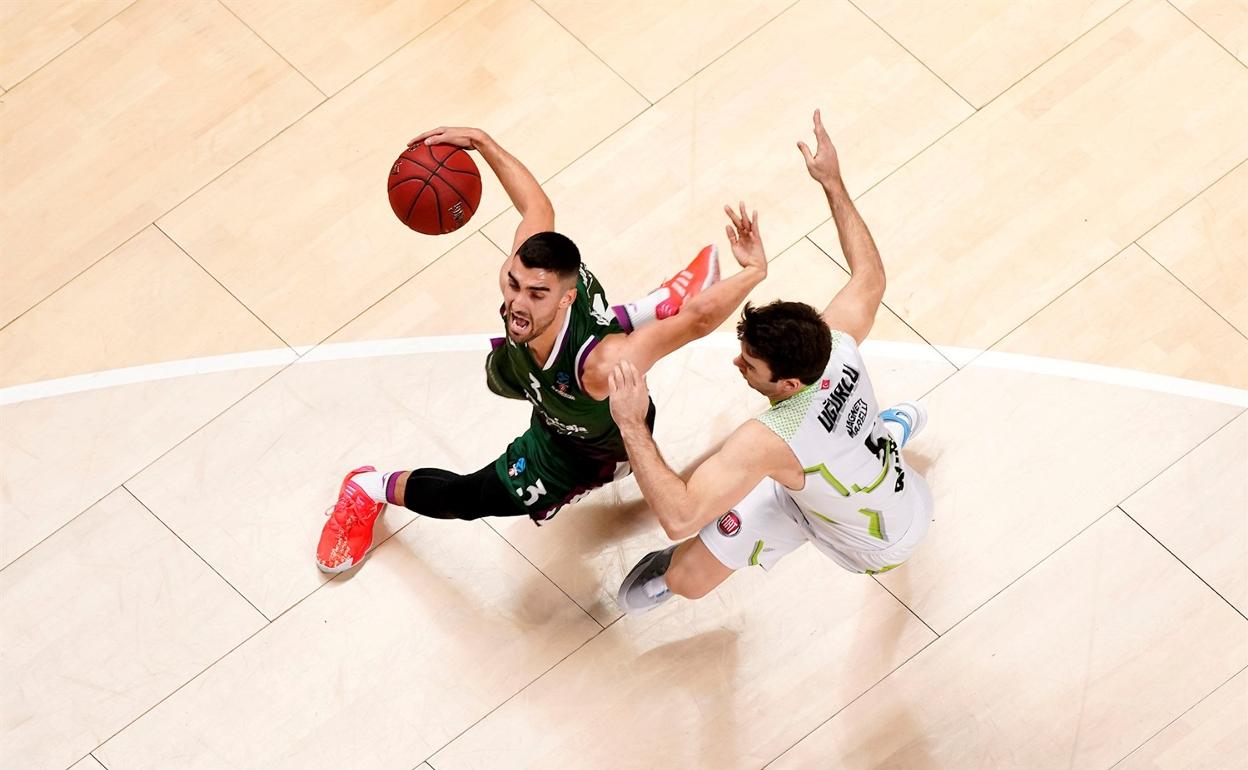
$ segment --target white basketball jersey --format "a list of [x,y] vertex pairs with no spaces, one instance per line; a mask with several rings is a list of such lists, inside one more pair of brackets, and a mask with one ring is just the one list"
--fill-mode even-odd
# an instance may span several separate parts
[[805,471],[805,486],[800,490],[788,490],[816,537],[837,549],[855,551],[881,550],[897,542],[908,531],[914,517],[912,507],[897,504],[905,489],[906,465],[879,417],[879,407],[858,347],[850,335],[833,331],[833,350],[821,379],[774,406],[757,418],[786,441]]

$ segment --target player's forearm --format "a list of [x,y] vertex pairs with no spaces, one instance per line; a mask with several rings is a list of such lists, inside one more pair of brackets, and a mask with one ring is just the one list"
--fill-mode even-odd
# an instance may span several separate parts
[[504,149],[485,132],[473,137],[474,147],[495,173],[513,204],[521,215],[525,216],[535,207],[552,208],[549,200],[536,179],[524,164]]
[[699,337],[708,334],[717,328],[739,308],[749,294],[766,276],[766,270],[755,267],[746,267],[734,275],[718,282],[693,298],[682,308],[681,313],[698,319]]
[[633,473],[647,502],[655,513],[669,539],[676,540],[686,537],[688,525],[683,516],[685,512],[693,509],[686,483],[665,464],[649,429],[644,423],[628,423],[620,425]]
[[837,177],[822,184],[837,228],[839,240],[851,273],[851,279],[875,287],[883,295],[885,280],[885,272],[879,252],[866,224],[857,210],[841,179]]

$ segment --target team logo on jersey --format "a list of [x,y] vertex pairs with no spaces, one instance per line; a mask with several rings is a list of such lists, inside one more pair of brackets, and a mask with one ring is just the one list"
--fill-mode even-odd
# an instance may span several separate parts
[[846,421],[846,429],[850,438],[856,437],[865,421],[868,410],[868,406],[864,400],[859,398],[851,408]]
[[539,410],[538,412],[546,424],[550,427],[566,435],[571,435],[588,434],[588,429],[582,426],[568,423],[564,423],[543,410]]
[[508,476],[513,478],[523,473],[526,467],[526,460],[524,457],[520,457],[508,468]]
[[605,300],[602,294],[594,295],[590,312],[600,326],[609,326],[615,318],[612,310],[606,306]]
[[831,433],[835,428],[845,403],[854,390],[860,375],[854,367],[844,364],[842,371],[842,377],[832,390],[825,401],[818,419],[827,432]]
[[723,535],[727,537],[731,537],[735,536],[740,532],[741,524],[739,517],[735,512],[730,511],[719,518],[717,525],[718,531]]
[[567,372],[560,372],[556,374],[556,381],[554,385],[554,390],[556,394],[568,399],[575,399],[574,395],[570,393],[571,377]]

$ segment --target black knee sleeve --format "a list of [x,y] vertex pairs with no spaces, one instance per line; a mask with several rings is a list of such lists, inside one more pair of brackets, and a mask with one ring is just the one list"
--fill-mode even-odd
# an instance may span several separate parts
[[491,464],[469,475],[457,474],[443,469],[425,468],[412,471],[407,480],[404,496],[404,506],[422,515],[435,518],[473,520],[486,516],[510,516],[521,515],[525,512],[513,502],[508,490],[502,483]]

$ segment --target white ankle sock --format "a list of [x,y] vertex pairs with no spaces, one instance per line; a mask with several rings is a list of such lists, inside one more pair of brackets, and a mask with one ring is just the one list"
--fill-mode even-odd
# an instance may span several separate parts
[[883,420],[884,425],[889,434],[899,449],[904,448],[906,435],[904,426],[893,420]]
[[660,287],[644,297],[634,302],[630,302],[621,306],[626,314],[633,331],[657,319],[657,307],[659,303],[667,299],[670,295],[669,289],[665,287]]
[[643,590],[648,597],[652,598],[656,598],[670,590],[666,583],[665,576],[661,575],[647,581],[643,586]]
[[358,485],[376,502],[387,503],[386,492],[387,481],[391,473],[373,471],[360,473],[353,477],[352,481]]

